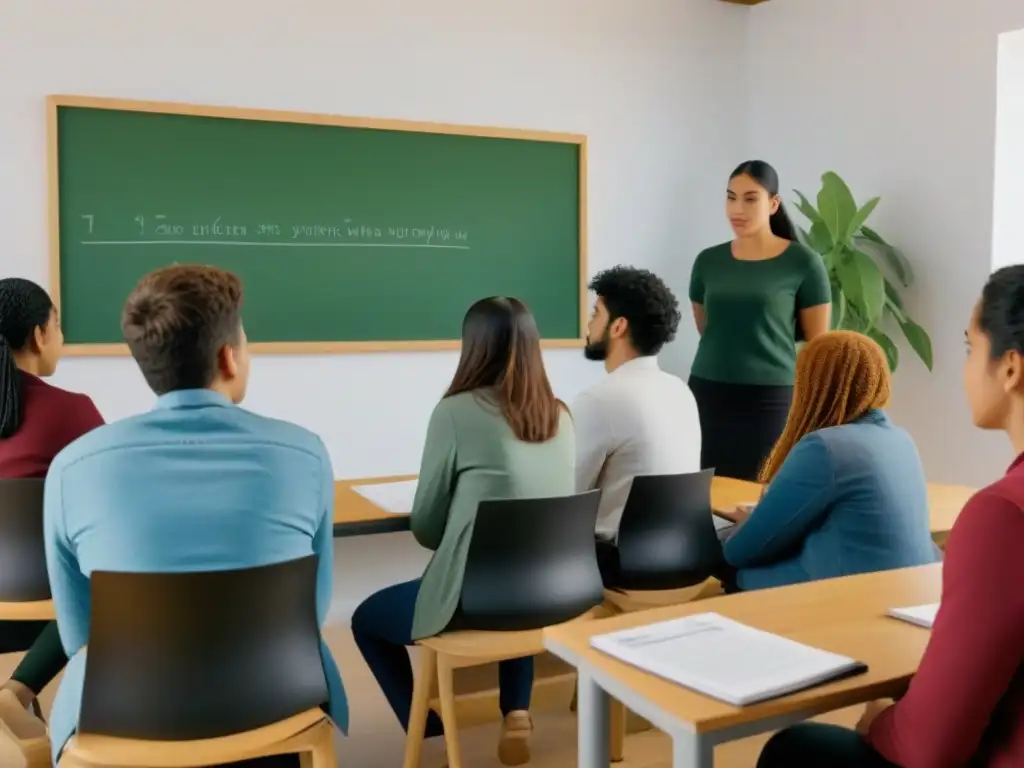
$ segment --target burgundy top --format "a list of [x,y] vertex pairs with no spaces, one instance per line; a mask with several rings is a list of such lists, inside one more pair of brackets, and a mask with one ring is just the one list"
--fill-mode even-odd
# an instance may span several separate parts
[[0,478],[30,478],[45,477],[52,460],[64,447],[89,431],[104,424],[104,420],[89,397],[52,386],[36,376],[22,372],[20,376],[22,385],[20,427],[10,438],[0,439]]
[[1024,764],[1024,535],[1024,454],[1020,454],[1002,479],[975,494],[963,509],[948,538],[944,562],[941,603],[923,659],[905,697],[876,718],[867,739],[887,760],[905,768],[951,768],[970,765],[991,768],[1021,768]]

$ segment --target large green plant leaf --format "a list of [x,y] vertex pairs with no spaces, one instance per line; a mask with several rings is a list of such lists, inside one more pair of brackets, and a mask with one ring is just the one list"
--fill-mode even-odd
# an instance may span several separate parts
[[878,253],[904,286],[909,286],[913,283],[914,275],[910,263],[899,249],[885,241],[878,233],[866,226],[861,226],[860,231],[861,237],[855,238],[857,247],[866,246],[868,250]]
[[846,299],[845,304],[845,311],[842,322],[837,328],[841,330],[849,330],[864,333],[872,326],[863,317],[857,307]]
[[831,323],[832,329],[842,329],[846,314],[846,299],[839,285],[832,283],[832,300]]
[[906,322],[907,316],[903,304],[902,299],[890,281],[885,279],[885,288],[886,300],[885,307],[895,318],[900,323]]
[[818,221],[822,220],[818,212],[805,196],[800,190],[793,190],[798,197],[798,201],[796,205],[797,209],[813,224]]
[[843,292],[858,309],[870,326],[875,324],[880,320],[885,304],[885,294],[884,277],[880,269],[871,257],[860,251],[847,251],[834,261],[835,269]]
[[835,243],[834,239],[826,224],[816,209],[799,190],[793,190],[799,199],[796,207],[807,219],[811,225],[809,230],[801,230],[804,236],[804,244],[823,255],[829,253],[833,250]]
[[884,352],[886,356],[890,371],[895,372],[899,363],[899,351],[897,346],[891,338],[883,331],[876,327],[868,330],[867,335],[878,343]]
[[835,243],[845,245],[849,243],[845,233],[857,212],[856,203],[851,191],[844,181],[835,172],[829,171],[822,175],[822,187],[817,196],[818,211]]
[[827,227],[824,222],[819,220],[814,223],[809,232],[810,239],[812,244],[811,247],[819,253],[823,254],[831,252],[834,248],[835,244]]
[[869,200],[864,206],[857,210],[847,227],[844,237],[844,242],[852,241],[853,237],[857,234],[876,207],[880,201],[880,197],[876,197]]
[[933,366],[932,347],[930,337],[922,327],[912,320],[908,318],[905,322],[899,324],[908,342],[915,352],[925,365],[930,372]]

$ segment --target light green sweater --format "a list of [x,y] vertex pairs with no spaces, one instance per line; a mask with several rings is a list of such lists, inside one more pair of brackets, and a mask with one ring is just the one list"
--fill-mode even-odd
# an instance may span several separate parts
[[437,405],[430,420],[410,523],[412,532],[421,545],[435,552],[423,575],[411,633],[416,640],[443,632],[456,612],[479,501],[484,500],[534,498],[571,495],[574,491],[575,441],[572,420],[567,411],[562,414],[558,435],[544,443],[529,443],[518,440],[485,389],[445,398]]

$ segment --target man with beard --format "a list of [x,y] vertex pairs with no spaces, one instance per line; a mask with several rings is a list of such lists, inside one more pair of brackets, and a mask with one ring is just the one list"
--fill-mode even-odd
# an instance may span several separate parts
[[577,443],[576,485],[578,493],[600,487],[602,493],[596,531],[599,565],[606,585],[613,585],[618,568],[617,532],[624,507],[634,476],[690,473],[700,471],[701,433],[696,400],[684,380],[661,370],[655,355],[674,338],[681,318],[677,299],[663,281],[648,270],[619,266],[596,274],[588,287],[597,296],[589,323],[585,355],[589,360],[602,361],[609,376],[577,397],[572,407]]

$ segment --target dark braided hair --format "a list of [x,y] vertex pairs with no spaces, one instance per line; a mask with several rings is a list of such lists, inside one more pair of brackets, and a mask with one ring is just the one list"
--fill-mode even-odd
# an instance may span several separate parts
[[21,416],[21,378],[13,355],[30,344],[35,328],[45,328],[53,310],[53,303],[45,290],[33,282],[20,278],[0,278],[0,439],[12,437],[19,428]]

